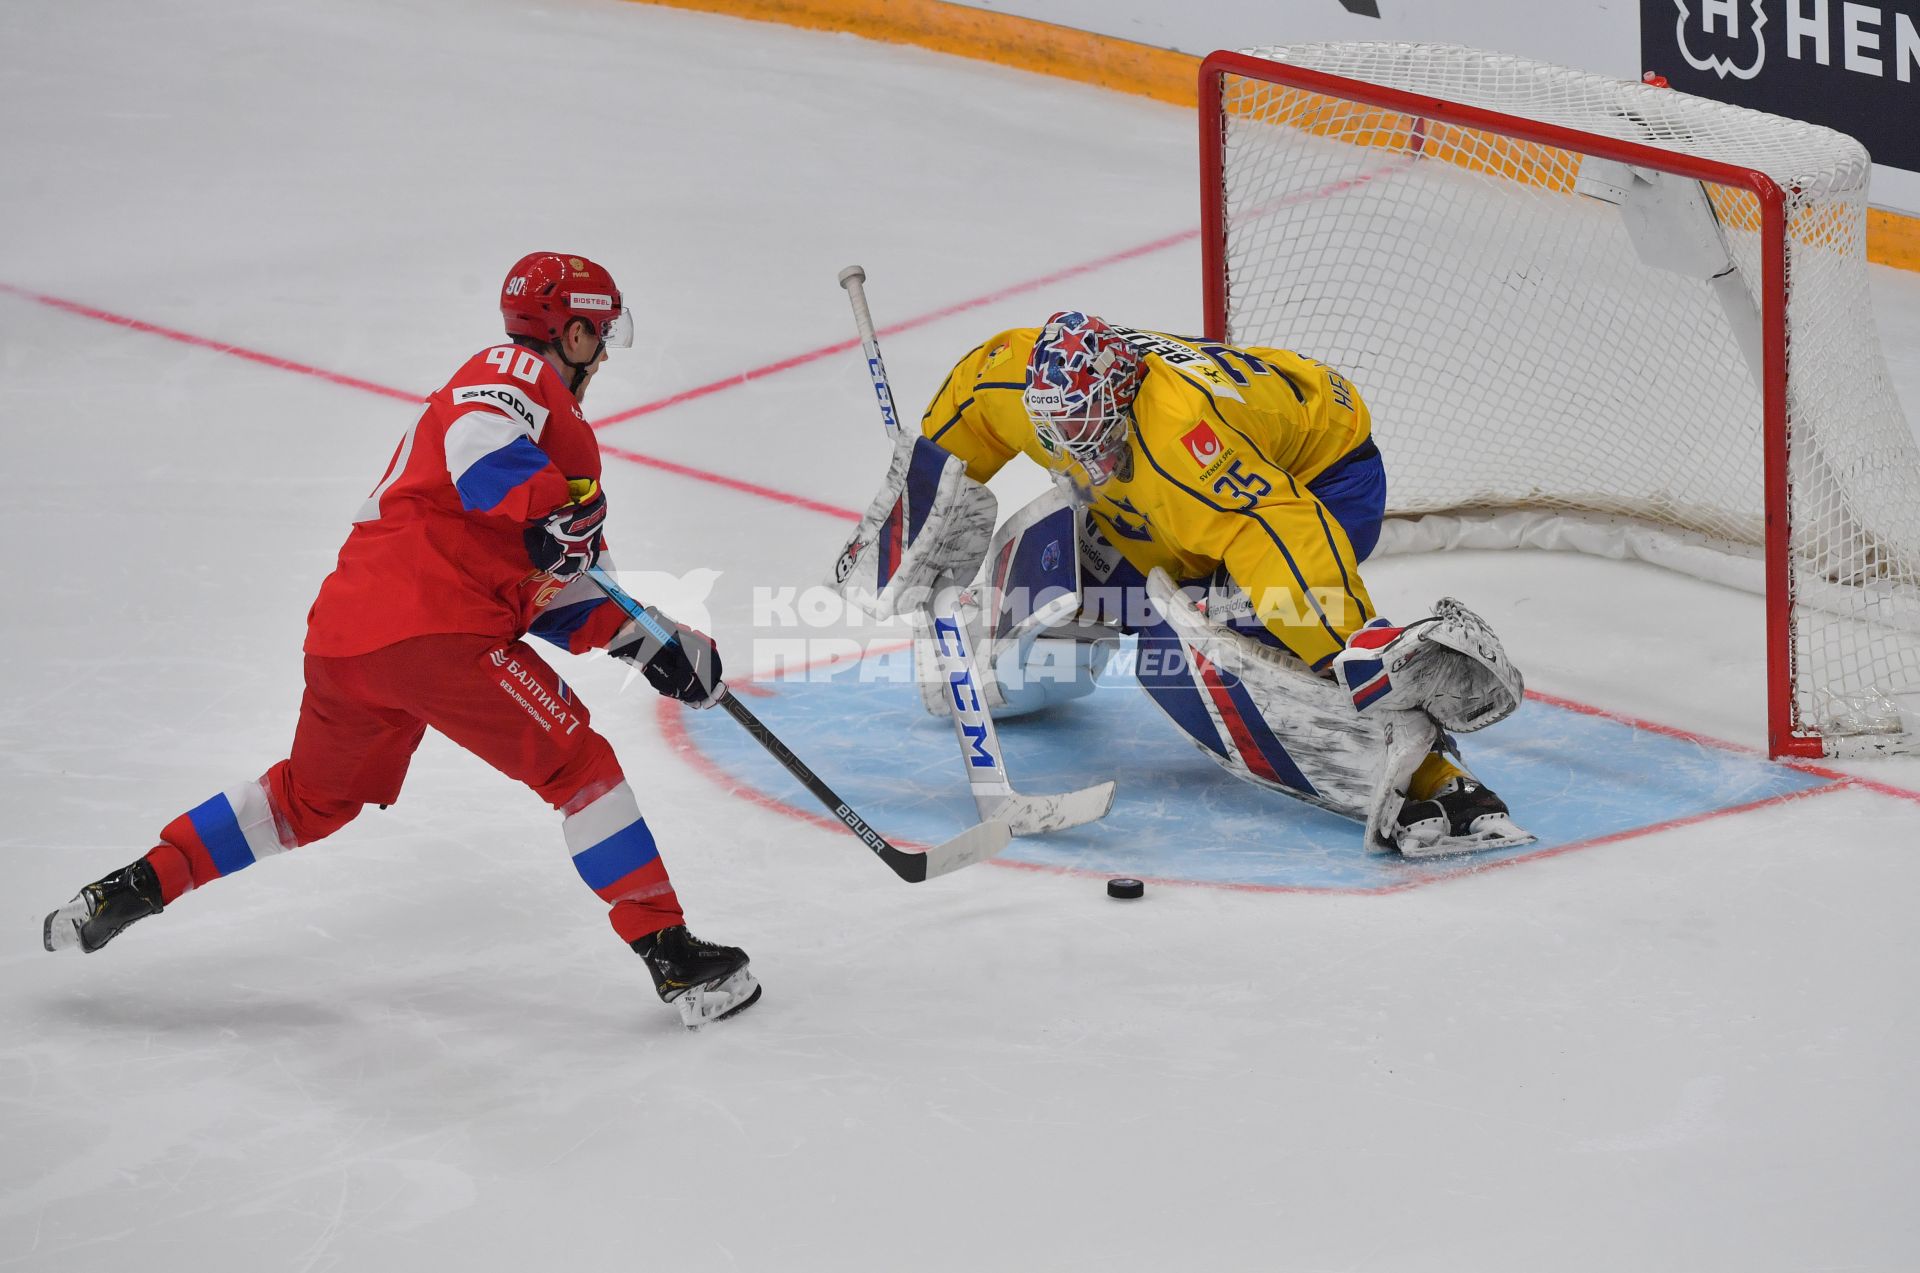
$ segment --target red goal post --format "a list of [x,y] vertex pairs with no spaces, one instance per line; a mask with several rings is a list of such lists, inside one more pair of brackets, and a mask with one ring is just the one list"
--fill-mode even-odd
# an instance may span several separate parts
[[[1340,367],[1368,397],[1393,479],[1390,516],[1412,527],[1390,548],[1550,546],[1638,557],[1765,592],[1768,743],[1773,755],[1811,756],[1908,749],[1913,739],[1895,701],[1920,684],[1920,600],[1920,521],[1887,527],[1885,492],[1859,495],[1856,449],[1892,463],[1920,506],[1920,458],[1887,383],[1864,302],[1865,151],[1837,133],[1665,90],[1450,46],[1321,44],[1212,55],[1202,63],[1199,98],[1205,317],[1209,338],[1292,348]],[[1862,324],[1880,383],[1852,396],[1876,415],[1866,444],[1844,435],[1856,423],[1813,403],[1830,373],[1799,362],[1859,343]],[[1791,175],[1764,159],[1772,138]]]

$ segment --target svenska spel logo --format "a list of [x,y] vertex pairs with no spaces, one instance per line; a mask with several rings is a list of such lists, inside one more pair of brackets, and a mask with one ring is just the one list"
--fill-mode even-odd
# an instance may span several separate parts
[[1741,80],[1752,80],[1765,64],[1766,46],[1762,33],[1768,21],[1762,0],[1674,0],[1678,13],[1675,38],[1682,58],[1696,70],[1711,72],[1723,79],[1730,75]]
[[1181,443],[1202,467],[1209,465],[1220,456],[1222,444],[1209,424],[1202,422],[1181,437]]

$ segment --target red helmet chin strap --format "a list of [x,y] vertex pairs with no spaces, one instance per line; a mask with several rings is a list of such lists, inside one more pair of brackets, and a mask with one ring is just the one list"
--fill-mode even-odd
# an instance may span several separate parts
[[[570,391],[577,397],[593,367],[605,351],[606,345],[604,338],[599,336],[597,325],[575,318],[570,320],[560,334],[560,338],[553,346],[556,357],[573,372],[568,384]],[[567,358],[565,351],[565,340],[574,322],[580,322],[596,333],[596,347],[583,362],[576,363]]]

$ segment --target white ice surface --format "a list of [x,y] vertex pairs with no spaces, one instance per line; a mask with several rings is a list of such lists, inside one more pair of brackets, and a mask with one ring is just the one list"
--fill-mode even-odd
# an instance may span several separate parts
[[[0,290],[6,693],[1,699],[0,1270],[667,1269],[1905,1270],[1919,1267],[1915,805],[1861,790],[1828,794],[1393,896],[1345,897],[1159,888],[1123,907],[1089,881],[983,867],[908,888],[841,836],[727,798],[661,742],[650,697],[598,661],[568,668],[623,756],[699,933],[747,945],[767,996],[731,1026],[686,1035],[568,867],[554,816],[473,759],[429,738],[398,807],[188,898],[92,959],[41,953],[39,919],[83,883],[139,854],[168,818],[284,755],[298,698],[304,609],[412,410],[406,403],[74,316]],[[0,282],[421,393],[494,333],[491,304],[506,262],[535,246],[586,252],[613,267],[636,307],[642,350],[609,364],[588,404],[604,415],[846,338],[838,267],[859,260],[884,325],[1192,228],[1194,122],[1172,108],[902,48],[614,2],[478,0],[100,0],[0,7]],[[1455,592],[1495,622],[1536,687],[1755,746],[1762,738],[1759,602],[1635,565],[1504,553],[1381,563],[1370,578],[1392,613]],[[610,428],[606,442],[847,506],[863,505],[885,463],[859,362],[842,354]],[[711,608],[723,649],[747,644],[750,588],[816,579],[842,528],[817,514],[614,461],[608,482],[623,565],[723,571]],[[1176,330],[1199,325],[1198,251],[1190,241],[888,338],[887,359],[909,412],[978,339],[1069,305]],[[1920,278],[1876,272],[1876,303],[1905,400],[1920,403]],[[1912,787],[1920,766],[1858,769]]]

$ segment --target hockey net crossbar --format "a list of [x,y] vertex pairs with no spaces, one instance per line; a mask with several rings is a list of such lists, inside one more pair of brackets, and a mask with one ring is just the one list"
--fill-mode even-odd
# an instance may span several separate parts
[[1864,252],[1869,158],[1856,141],[1830,130],[1660,88],[1455,46],[1367,43],[1285,46],[1211,55],[1202,65],[1200,102],[1205,298],[1209,337],[1299,350],[1342,369],[1366,396],[1392,476],[1384,551],[1529,545],[1635,558],[1761,593],[1766,599],[1769,746],[1774,755],[1817,756],[1914,749],[1920,714],[1920,456],[1888,380],[1871,314]]

